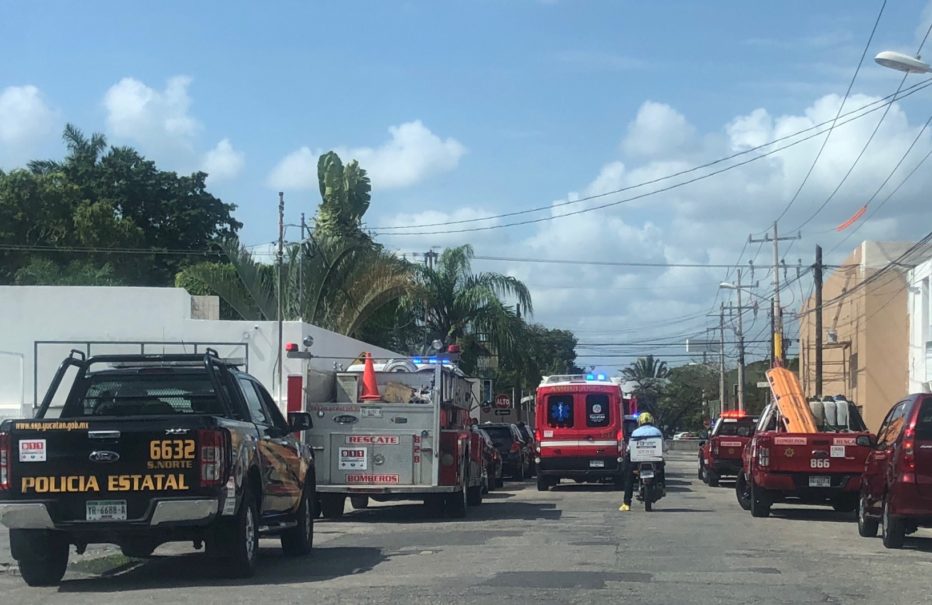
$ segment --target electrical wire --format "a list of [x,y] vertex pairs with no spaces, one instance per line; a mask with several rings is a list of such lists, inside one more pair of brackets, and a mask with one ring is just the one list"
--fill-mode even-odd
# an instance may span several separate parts
[[[775,154],[800,144],[829,131],[822,130],[813,134],[726,167],[657,189],[622,199],[558,215],[494,225],[434,231],[418,231],[387,233],[387,229],[371,229],[372,235],[413,236],[442,235],[495,230],[550,221],[591,212],[628,203],[686,186],[743,166]],[[834,125],[832,128],[850,123],[886,106],[885,104]],[[932,84],[932,79],[928,79],[922,86],[900,96],[900,100]],[[413,229],[426,228],[428,225],[411,225],[392,228]],[[633,188],[629,188],[598,195],[602,197]],[[458,222],[449,222],[443,224],[455,224]]]
[[849,83],[846,91],[835,117],[832,121],[832,125],[827,134],[801,183],[787,205],[783,209],[774,222],[778,222],[786,215],[798,198],[802,190],[808,181],[825,149],[836,125],[838,119],[841,114],[862,66],[873,39],[887,3],[887,0],[883,0],[868,38],[854,73]]

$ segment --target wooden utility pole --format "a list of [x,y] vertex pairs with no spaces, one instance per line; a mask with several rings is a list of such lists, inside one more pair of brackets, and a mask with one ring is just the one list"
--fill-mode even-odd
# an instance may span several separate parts
[[727,407],[726,404],[726,385],[725,374],[726,370],[725,363],[725,354],[724,349],[725,345],[724,336],[724,302],[720,303],[720,312],[719,316],[720,322],[719,326],[720,338],[719,367],[720,372],[719,389],[721,411],[725,411]]
[[821,398],[823,386],[823,310],[822,306],[823,280],[822,247],[818,245],[816,247],[814,270],[815,322],[815,390],[813,394]]
[[761,239],[755,239],[749,236],[749,243],[773,242],[774,309],[774,330],[772,338],[773,342],[773,358],[781,364],[785,364],[785,353],[783,345],[783,326],[782,309],[780,299],[780,278],[779,271],[780,267],[779,248],[779,242],[783,241],[801,239],[801,233],[794,236],[782,237],[778,236],[778,227],[776,222],[773,223],[773,236],[767,235]]
[[741,411],[745,410],[745,355],[743,325],[742,287],[741,280],[741,269],[738,269],[736,287],[738,307],[738,388],[738,392],[737,409]]
[[283,337],[283,301],[282,292],[283,270],[284,234],[284,196],[283,192],[279,192],[279,230],[277,256],[277,310],[278,332],[277,363],[277,393],[279,404],[282,400],[282,376],[283,372],[282,363]]

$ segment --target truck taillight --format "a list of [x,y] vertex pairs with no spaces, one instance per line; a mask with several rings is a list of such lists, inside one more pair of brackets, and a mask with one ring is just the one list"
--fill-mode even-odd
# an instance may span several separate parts
[[769,466],[769,447],[759,447],[757,452],[758,456],[758,462],[760,466]]
[[904,433],[902,461],[903,470],[907,472],[913,472],[916,470],[915,451],[915,429],[912,427],[908,427]]
[[510,449],[511,453],[519,453],[521,449],[520,444],[516,441],[514,442],[513,442]]
[[0,432],[0,490],[10,490],[12,458],[10,451],[11,438],[9,434],[5,432]]
[[219,429],[203,429],[198,431],[200,470],[200,487],[214,487],[222,485],[225,479],[224,474],[226,454],[226,432]]
[[540,430],[536,429],[534,432],[534,436],[535,442],[540,443],[542,439],[542,434]]

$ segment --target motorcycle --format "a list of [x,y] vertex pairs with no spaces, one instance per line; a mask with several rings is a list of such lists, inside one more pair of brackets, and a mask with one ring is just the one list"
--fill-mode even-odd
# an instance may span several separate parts
[[653,503],[665,496],[665,486],[660,480],[661,462],[639,462],[636,470],[638,477],[638,488],[636,496],[637,500],[643,502],[647,512],[651,511]]

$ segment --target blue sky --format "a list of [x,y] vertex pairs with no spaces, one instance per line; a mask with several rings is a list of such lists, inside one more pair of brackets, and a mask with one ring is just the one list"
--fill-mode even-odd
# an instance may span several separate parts
[[[367,223],[374,227],[489,216],[615,188],[718,157],[747,143],[833,117],[868,36],[881,2],[607,2],[513,0],[462,2],[157,2],[0,2],[0,130],[0,168],[9,169],[31,158],[62,155],[58,136],[65,121],[107,134],[111,142],[132,144],[165,167],[185,171],[211,167],[211,190],[237,205],[244,243],[258,244],[275,238],[277,190],[285,190],[290,222],[302,211],[311,216],[318,200],[310,167],[318,151],[334,149],[359,158],[372,173],[375,192]],[[742,170],[639,203],[538,225],[470,234],[379,238],[391,248],[412,251],[470,241],[482,255],[570,259],[735,262],[749,232],[763,230],[799,183],[819,141]],[[651,324],[700,313],[713,303],[722,271],[623,271],[482,261],[478,268],[513,273],[533,284],[540,321],[594,335],[656,338],[703,331],[705,318],[674,327]],[[889,150],[907,144],[927,117],[929,93],[916,94],[895,108],[848,185],[809,229],[801,246],[810,262],[812,244],[840,240],[828,230],[855,211],[891,168]],[[930,16],[924,1],[889,2],[854,92],[865,102],[895,91],[899,78],[870,60],[879,49],[915,50]],[[797,224],[822,200],[873,127],[874,114],[862,127],[835,132],[824,163],[786,220]],[[902,205],[891,204],[861,235],[886,239],[914,237],[924,175],[904,187]]]

